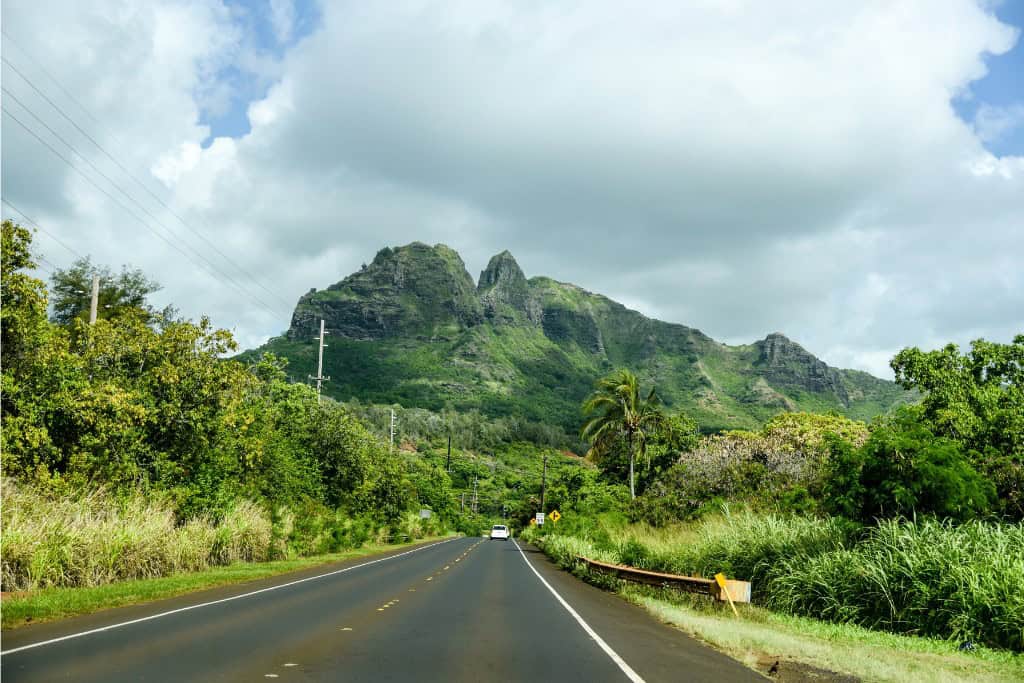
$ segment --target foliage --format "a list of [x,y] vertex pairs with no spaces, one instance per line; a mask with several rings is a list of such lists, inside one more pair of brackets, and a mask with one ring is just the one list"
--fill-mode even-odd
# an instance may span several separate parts
[[92,264],[89,258],[80,258],[74,262],[70,268],[55,271],[51,277],[52,321],[62,325],[69,325],[75,320],[87,321],[89,317],[93,277],[99,277],[97,319],[109,319],[125,316],[141,316],[145,322],[149,323],[164,319],[171,320],[176,316],[171,306],[161,311],[154,310],[147,302],[148,296],[160,289],[159,284],[145,276],[141,270],[124,267],[116,276],[109,268]]
[[663,530],[604,522],[597,518],[530,531],[527,538],[541,541],[543,549],[565,567],[582,572],[577,556],[635,565],[662,572],[709,577],[721,571],[736,579],[751,580],[754,602],[779,611],[901,633],[915,633],[1024,651],[1024,600],[1019,589],[1024,583],[1024,523],[1004,524],[975,521],[960,525],[928,519],[884,521],[877,526],[862,528],[840,519],[743,512],[709,517],[694,527],[675,527]]
[[[270,509],[256,501],[237,499],[219,519],[205,514],[182,521],[168,497],[127,490],[117,496],[105,489],[83,487],[58,492],[48,488],[4,479],[2,518],[4,532],[0,584],[4,591],[35,590],[51,587],[94,587],[118,581],[152,578],[243,562],[329,553],[360,547],[378,537],[390,539],[399,535],[372,515],[354,516],[309,500],[293,502],[293,507],[281,506]],[[402,518],[395,527],[410,540],[439,532],[438,526],[423,524],[416,516]]]
[[970,351],[962,354],[956,345],[950,344],[939,350],[924,352],[916,348],[906,348],[897,355],[891,363],[899,385],[924,391],[922,418],[936,434],[957,442],[965,452],[973,451],[975,467],[995,483],[1002,515],[1024,520],[1024,334],[1015,337],[1011,343],[1003,344],[979,340],[972,342]]
[[906,408],[875,430],[859,449],[836,437],[831,444],[831,471],[824,488],[824,499],[831,512],[862,521],[925,514],[961,521],[984,515],[991,509],[995,494],[992,484],[974,469],[958,443],[950,439],[935,436],[919,418],[917,409]]
[[[286,362],[269,354],[246,362],[224,357],[237,349],[230,332],[215,328],[206,317],[196,322],[157,316],[145,298],[158,287],[140,272],[125,268],[118,277],[85,261],[55,275],[57,324],[46,320],[46,286],[22,272],[31,266],[31,233],[7,221],[3,226],[3,309],[2,430],[3,473],[56,493],[104,487],[115,496],[149,495],[164,502],[179,522],[207,517],[220,525],[247,499],[271,509],[285,504],[322,506],[344,517],[366,515],[379,524],[395,524],[419,504],[403,463],[348,410],[330,401],[320,406],[311,388],[287,382]],[[103,274],[110,308],[91,326],[81,319],[77,290],[95,270]]]
[[677,520],[696,517],[728,500],[739,500],[801,512],[817,510],[828,463],[830,435],[842,435],[856,443],[863,443],[868,433],[867,425],[836,414],[782,413],[771,420],[758,432],[732,431],[693,440],[691,446],[674,453],[672,463],[648,485],[632,511],[633,518],[657,525],[665,525]]

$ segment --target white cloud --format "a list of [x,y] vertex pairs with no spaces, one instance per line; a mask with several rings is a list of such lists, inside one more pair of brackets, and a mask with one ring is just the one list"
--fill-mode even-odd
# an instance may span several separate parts
[[[517,4],[482,2],[325,3],[320,28],[289,50],[280,64],[258,66],[279,82],[249,108],[252,133],[196,151],[208,133],[196,120],[218,94],[217,68],[253,57],[222,7],[211,0],[144,12],[127,3],[116,13],[70,3],[70,11],[5,12],[5,27],[25,36],[116,134],[131,168],[148,169],[171,188],[170,204],[280,297],[272,306],[287,309],[301,292],[339,280],[385,244],[444,241],[461,251],[474,275],[499,249],[511,248],[528,275],[545,274],[586,287],[723,339],[748,341],[780,329],[829,361],[884,372],[883,357],[906,344],[930,345],[982,335],[1006,340],[1020,325],[1024,285],[1011,255],[1024,253],[1024,158],[991,156],[982,145],[1012,114],[990,112],[968,125],[955,116],[949,102],[985,73],[984,56],[1008,51],[1018,36],[975,2],[745,3],[655,4],[638,13],[619,3]],[[211,312],[249,345],[287,326],[287,310],[271,316],[241,293],[157,248],[160,244],[59,166],[36,169],[38,151],[4,126],[5,190],[30,200],[62,233],[111,231],[117,250],[83,236],[74,243],[115,264],[128,259],[150,270],[188,313]],[[280,38],[294,30],[294,13],[282,4],[270,12]],[[247,290],[272,297],[235,272]],[[27,168],[23,183],[5,169]]]
[[1024,104],[1017,104],[1009,106],[994,106],[983,103],[977,110],[974,120],[974,127],[979,138],[986,143],[996,142],[1011,132],[1024,125]]

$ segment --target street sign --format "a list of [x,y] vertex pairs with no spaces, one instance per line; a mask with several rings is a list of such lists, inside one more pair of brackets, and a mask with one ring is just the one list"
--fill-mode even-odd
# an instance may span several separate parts
[[552,521],[552,522],[556,523],[560,520],[561,516],[558,510],[554,510],[549,516]]
[[536,513],[535,521],[538,526],[543,526],[545,519],[545,513],[541,512]]
[[530,521],[530,525],[532,526],[536,526],[537,524],[537,522],[535,518],[531,518]]

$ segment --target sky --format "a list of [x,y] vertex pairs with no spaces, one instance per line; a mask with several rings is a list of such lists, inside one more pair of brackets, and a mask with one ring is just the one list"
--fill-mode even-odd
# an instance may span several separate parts
[[689,325],[727,343],[742,345],[779,330],[831,364],[891,377],[888,361],[902,347],[1007,340],[1024,331],[1024,0],[867,0],[863,2],[708,0],[680,3],[575,2],[230,0],[121,1],[7,0],[2,5],[2,215],[36,227],[41,277],[85,254],[98,263],[139,267],[163,285],[153,303],[174,303],[187,317],[209,316],[248,349],[286,330],[297,297],[353,273],[382,247],[418,241],[455,247],[475,278],[491,255],[509,248],[528,276],[545,275],[601,293],[654,317]]

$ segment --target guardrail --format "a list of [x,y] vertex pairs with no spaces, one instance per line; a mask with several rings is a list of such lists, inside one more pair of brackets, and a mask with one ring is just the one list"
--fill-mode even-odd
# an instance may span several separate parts
[[584,557],[579,555],[577,559],[593,570],[603,573],[613,575],[623,580],[661,587],[669,587],[688,592],[708,595],[716,600],[749,603],[751,594],[751,584],[745,581],[725,580],[725,587],[721,586],[715,579],[677,575],[644,570],[633,567],[602,562]]

